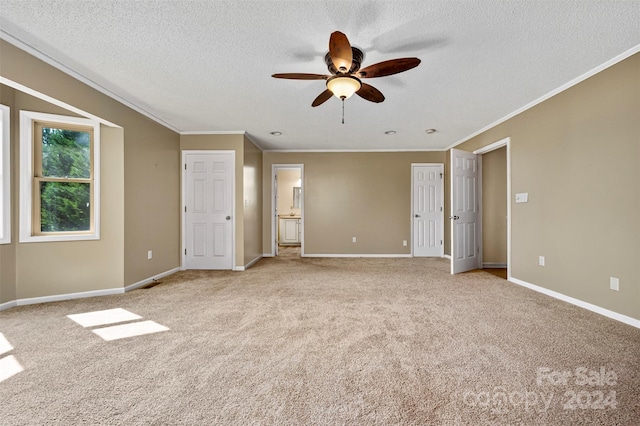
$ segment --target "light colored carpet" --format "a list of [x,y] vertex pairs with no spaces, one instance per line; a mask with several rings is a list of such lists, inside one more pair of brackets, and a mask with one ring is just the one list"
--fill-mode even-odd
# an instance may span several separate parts
[[[0,313],[0,331],[14,347],[10,353],[24,366],[24,371],[0,383],[0,425],[68,425],[355,424],[442,424],[637,425],[640,418],[640,330],[517,286],[483,271],[449,276],[448,262],[440,259],[325,259],[285,257],[263,260],[245,272],[184,271],[164,279],[161,285],[120,295],[14,308]],[[171,330],[107,342],[66,316],[120,307]],[[588,375],[603,372],[607,379],[583,384],[581,367]],[[610,404],[613,391],[617,405]]]

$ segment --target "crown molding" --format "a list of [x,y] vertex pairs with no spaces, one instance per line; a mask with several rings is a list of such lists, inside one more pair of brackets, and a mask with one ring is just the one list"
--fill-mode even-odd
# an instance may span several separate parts
[[44,53],[27,43],[10,34],[4,30],[0,29],[0,38],[51,66],[109,97],[130,108],[161,125],[177,133],[181,133],[178,129],[165,121],[128,100],[118,95],[94,81],[86,77]]
[[462,139],[443,150],[447,151],[493,128],[539,104],[597,74],[639,52],[640,52],[640,44],[639,44],[628,50],[572,80],[520,108]]

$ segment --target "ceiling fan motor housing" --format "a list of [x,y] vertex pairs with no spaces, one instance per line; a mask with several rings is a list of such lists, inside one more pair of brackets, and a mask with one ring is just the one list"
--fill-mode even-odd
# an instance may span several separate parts
[[364,53],[359,49],[355,47],[351,46],[352,52],[352,63],[351,67],[347,72],[343,72],[336,68],[332,60],[329,51],[325,56],[325,62],[327,66],[330,73],[335,75],[336,74],[349,74],[357,72],[360,68],[361,64],[364,59]]

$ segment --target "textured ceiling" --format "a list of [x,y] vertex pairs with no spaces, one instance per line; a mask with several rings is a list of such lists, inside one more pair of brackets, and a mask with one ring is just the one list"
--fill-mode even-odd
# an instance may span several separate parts
[[[8,40],[19,40],[180,132],[244,131],[264,149],[341,150],[443,149],[457,142],[640,44],[640,1],[192,1],[110,0],[88,1],[30,0],[12,1],[0,0],[0,36]],[[341,124],[341,101],[335,98],[314,109],[309,105],[324,88],[324,81],[275,80],[270,74],[286,72],[327,73],[324,59],[331,31],[344,31],[351,43],[365,52],[363,66],[398,57],[416,56],[423,61],[419,67],[398,75],[366,80],[385,94],[386,101],[377,105],[355,96],[345,102],[345,124]],[[439,130],[430,136],[424,132],[429,127]],[[271,131],[282,131],[282,136],[271,136]],[[387,130],[396,130],[396,135],[384,135]]]

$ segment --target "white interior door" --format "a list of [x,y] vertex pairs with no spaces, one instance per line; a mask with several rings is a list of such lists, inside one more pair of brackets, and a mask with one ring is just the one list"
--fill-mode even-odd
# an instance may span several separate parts
[[442,164],[432,165],[413,164],[412,169],[413,203],[413,257],[439,257],[443,256],[443,174],[444,168]]
[[479,268],[479,243],[478,239],[479,229],[478,171],[478,155],[455,149],[451,149],[451,156],[451,216],[451,248],[452,252],[451,273],[454,274]]
[[233,269],[233,228],[234,224],[233,215],[235,161],[233,152],[219,152],[213,151],[209,153],[185,153],[185,209],[184,213],[185,231],[185,241],[184,268],[189,269]]

